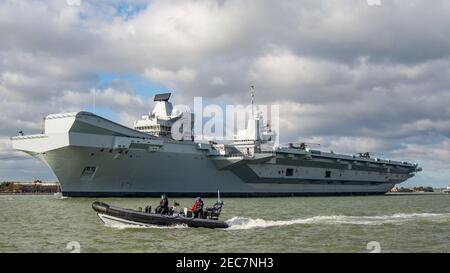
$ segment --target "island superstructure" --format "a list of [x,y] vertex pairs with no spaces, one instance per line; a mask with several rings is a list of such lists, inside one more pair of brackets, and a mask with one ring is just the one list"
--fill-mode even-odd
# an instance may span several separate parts
[[72,113],[51,114],[46,117],[44,133],[35,135],[19,135],[11,138],[14,148],[23,151],[44,162],[54,173],[58,179],[64,196],[159,196],[162,192],[172,196],[214,196],[219,188],[223,196],[282,196],[305,195],[363,195],[384,194],[396,185],[410,178],[421,169],[417,163],[412,163],[376,158],[368,154],[348,155],[311,149],[304,144],[280,146],[273,143],[277,133],[269,128],[259,113],[250,116],[246,130],[240,132],[232,143],[196,142],[191,131],[185,132],[181,140],[174,140],[171,135],[171,126],[179,119],[193,120],[191,113],[174,111],[170,98],[170,93],[156,95],[154,110],[134,123],[134,128],[127,127],[92,113],[83,111]]

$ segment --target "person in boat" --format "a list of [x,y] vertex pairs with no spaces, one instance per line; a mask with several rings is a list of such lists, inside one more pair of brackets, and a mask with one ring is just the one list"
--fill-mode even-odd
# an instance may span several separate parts
[[156,213],[164,214],[168,214],[169,212],[169,202],[167,196],[164,194],[162,194],[161,197],[160,204],[156,209]]
[[191,209],[194,214],[194,217],[197,218],[203,218],[203,210],[204,204],[202,199],[200,198],[202,197],[197,197],[197,198],[192,208]]

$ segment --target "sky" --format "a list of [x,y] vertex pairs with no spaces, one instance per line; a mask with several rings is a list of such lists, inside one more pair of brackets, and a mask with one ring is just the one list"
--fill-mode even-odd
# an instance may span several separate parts
[[93,110],[93,93],[96,93],[96,113],[129,126],[136,119],[152,110],[154,93],[171,92],[174,104],[191,104],[194,96],[200,96],[209,102],[224,104],[249,104],[249,86],[256,86],[256,101],[260,104],[280,104],[280,142],[304,141],[321,143],[321,149],[350,154],[367,151],[381,153],[382,157],[420,163],[424,170],[401,186],[429,185],[442,188],[450,183],[450,18],[450,2],[445,0],[369,0],[297,0],[273,1],[269,0],[121,1],[50,0],[42,1],[0,0],[0,180],[57,180],[49,168],[23,153],[12,150],[9,138],[21,130],[28,134],[39,133],[42,127],[42,118],[51,113]]

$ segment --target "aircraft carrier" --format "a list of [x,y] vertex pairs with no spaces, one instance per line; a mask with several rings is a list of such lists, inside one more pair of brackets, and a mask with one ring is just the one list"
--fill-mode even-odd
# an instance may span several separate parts
[[365,195],[384,194],[396,185],[410,178],[421,169],[418,164],[377,158],[367,153],[355,155],[347,155],[313,149],[304,144],[274,145],[267,147],[273,140],[276,133],[265,127],[262,116],[254,115],[249,118],[247,132],[231,143],[221,144],[212,141],[204,143],[197,142],[189,132],[180,140],[176,140],[171,137],[171,125],[178,120],[190,117],[188,113],[177,113],[169,101],[170,93],[155,95],[155,107],[152,112],[135,122],[132,129],[92,113],[83,111],[72,113],[51,114],[46,117],[43,133],[34,135],[19,135],[11,138],[14,148],[25,152],[45,163],[55,174],[60,183],[63,196],[79,197],[84,196],[158,196],[162,193],[172,196],[214,196],[219,189],[224,196],[286,196],[309,195]]

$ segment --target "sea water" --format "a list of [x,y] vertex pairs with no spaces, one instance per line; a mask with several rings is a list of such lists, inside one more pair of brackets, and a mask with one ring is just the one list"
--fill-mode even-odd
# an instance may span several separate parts
[[[225,229],[188,228],[184,226],[168,227],[140,227],[124,225],[104,225],[91,208],[92,202],[98,200],[118,206],[135,209],[149,205],[156,206],[160,200],[153,198],[65,198],[57,196],[0,196],[0,252],[200,252],[368,252],[376,250],[378,252],[450,252],[450,195],[438,194],[421,194],[417,195],[397,195],[350,197],[301,197],[279,198],[225,198],[221,219],[227,221],[230,227]],[[172,198],[168,197],[171,205],[176,200],[180,205],[179,209],[192,206],[194,198]],[[205,198],[205,205],[212,205],[216,200],[212,198]]]

